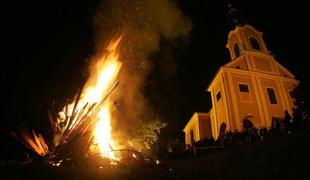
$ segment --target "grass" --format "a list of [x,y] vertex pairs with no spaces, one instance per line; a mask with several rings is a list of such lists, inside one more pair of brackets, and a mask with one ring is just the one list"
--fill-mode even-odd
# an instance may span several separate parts
[[255,144],[233,149],[229,149],[219,152],[211,152],[200,157],[169,162],[169,164],[174,170],[174,178],[181,179],[200,179],[204,178],[213,179],[310,179],[310,134],[302,132],[281,138],[279,137],[267,142],[262,142]]
[[224,149],[216,151],[212,150],[198,157],[183,159],[173,160],[163,163],[164,168],[112,168],[103,170],[92,168],[74,168],[52,167],[33,164],[26,166],[5,166],[1,167],[0,175],[1,179],[252,179],[310,179],[310,132],[299,132],[291,135],[287,135],[283,137],[277,137],[268,141],[237,148]]

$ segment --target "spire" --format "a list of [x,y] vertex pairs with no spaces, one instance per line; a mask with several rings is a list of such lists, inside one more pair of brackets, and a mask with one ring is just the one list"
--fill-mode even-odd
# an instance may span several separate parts
[[229,24],[230,24],[232,29],[235,29],[237,26],[242,27],[244,24],[245,26],[245,21],[243,16],[238,10],[233,7],[232,6],[231,2],[228,0],[226,0],[226,4],[228,8],[228,18]]

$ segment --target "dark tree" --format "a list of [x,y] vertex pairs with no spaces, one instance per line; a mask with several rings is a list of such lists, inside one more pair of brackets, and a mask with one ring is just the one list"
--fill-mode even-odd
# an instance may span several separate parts
[[293,92],[292,95],[295,100],[295,106],[293,114],[295,121],[296,125],[298,126],[303,125],[307,128],[309,128],[310,126],[310,120],[309,116],[310,108],[309,103],[310,101],[309,88],[310,90],[309,85],[307,82],[307,80],[301,80],[298,85]]

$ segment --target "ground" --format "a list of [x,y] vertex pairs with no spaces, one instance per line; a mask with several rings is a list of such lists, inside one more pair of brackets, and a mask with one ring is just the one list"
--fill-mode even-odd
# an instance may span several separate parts
[[217,150],[211,150],[199,156],[172,160],[162,163],[164,167],[156,168],[131,168],[111,169],[107,170],[91,168],[69,168],[44,166],[33,164],[25,166],[7,165],[2,165],[0,175],[1,179],[272,179],[310,179],[310,133],[303,131],[301,132],[296,132],[290,135],[280,136],[268,141],[262,141],[258,143],[236,148],[232,148]]
[[201,179],[201,177],[205,177],[209,179],[287,179],[310,179],[310,158],[309,154],[310,150],[310,135],[307,133],[298,133],[271,141],[267,142],[260,142],[260,143],[239,148],[224,150],[220,152],[212,152],[201,157],[171,162],[170,165],[178,175],[175,177],[185,179]]

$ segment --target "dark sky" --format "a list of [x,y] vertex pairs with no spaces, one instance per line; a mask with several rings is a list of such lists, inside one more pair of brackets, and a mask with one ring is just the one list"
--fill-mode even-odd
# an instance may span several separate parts
[[[54,100],[60,102],[73,96],[83,81],[86,67],[85,60],[91,56],[94,50],[92,20],[100,0],[95,1],[68,1],[64,2],[50,1],[35,2],[31,1],[14,2],[3,5],[3,19],[1,29],[4,30],[2,43],[4,47],[1,62],[1,86],[4,91],[1,105],[1,128],[5,130],[14,129],[21,123],[37,128],[46,127],[46,106]],[[172,78],[163,81],[159,73],[155,67],[149,78],[155,82],[153,89],[147,88],[150,101],[154,104],[155,111],[169,123],[170,129],[181,134],[182,128],[194,111],[208,111],[211,106],[209,94],[205,90],[219,67],[229,61],[228,53],[225,48],[229,27],[227,23],[227,10],[224,2],[217,0],[180,0],[179,5],[185,15],[191,18],[193,25],[189,43],[181,48],[173,49],[177,68]],[[278,2],[267,0],[252,0],[246,1],[236,0],[231,3],[241,12],[249,23],[264,33],[264,37],[269,50],[275,55],[276,59],[300,79],[307,81],[309,77],[305,64],[310,60],[307,54],[310,49],[309,27],[309,23],[306,3],[301,1]]]

